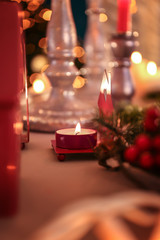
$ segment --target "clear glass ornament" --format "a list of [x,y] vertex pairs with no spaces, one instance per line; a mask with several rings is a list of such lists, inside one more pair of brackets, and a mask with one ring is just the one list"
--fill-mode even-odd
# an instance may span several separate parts
[[73,127],[79,121],[85,126],[90,123],[91,117],[91,112],[90,107],[84,99],[80,97],[80,92],[75,90],[73,87],[73,83],[75,79],[78,74],[78,71],[74,64],[74,48],[77,42],[76,30],[72,14],[70,0],[52,0],[52,14],[51,19],[48,25],[47,31],[48,49],[49,67],[46,69],[45,74],[48,78],[50,82],[52,87],[46,91],[39,95],[33,95],[30,104],[30,130],[50,131],[54,131],[61,128]]

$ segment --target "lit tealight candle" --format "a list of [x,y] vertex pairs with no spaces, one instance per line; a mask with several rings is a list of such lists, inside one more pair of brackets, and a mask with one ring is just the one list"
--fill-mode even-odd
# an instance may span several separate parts
[[90,149],[94,147],[97,143],[97,134],[96,130],[90,129],[81,128],[80,124],[79,122],[74,130],[74,128],[62,129],[56,131],[56,146],[60,148],[69,149]]

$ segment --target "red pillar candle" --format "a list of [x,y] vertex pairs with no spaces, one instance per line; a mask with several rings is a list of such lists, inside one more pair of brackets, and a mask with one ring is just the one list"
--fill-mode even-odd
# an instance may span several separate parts
[[0,34],[1,32],[0,43],[0,88],[0,216],[7,216],[15,214],[17,212],[18,204],[19,175],[19,166],[20,144],[20,136],[16,132],[16,123],[18,119],[19,113],[19,93],[23,86],[22,82],[23,78],[23,62],[22,39],[22,28],[20,16],[21,10],[19,6],[16,2],[4,1],[0,1]]
[[66,129],[56,130],[56,147],[67,149],[90,149],[94,147],[97,143],[97,134],[96,130],[90,129],[81,129],[81,130],[76,132],[74,128],[70,128]]
[[119,33],[123,33],[129,31],[131,31],[131,21],[130,6],[131,0],[117,0],[118,4],[118,15],[117,30]]

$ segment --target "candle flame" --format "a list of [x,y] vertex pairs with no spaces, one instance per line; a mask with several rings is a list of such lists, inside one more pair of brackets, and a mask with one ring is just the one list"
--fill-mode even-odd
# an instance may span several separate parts
[[103,77],[100,90],[103,95],[103,93],[110,94],[111,94],[111,74],[109,71],[108,74],[105,70],[103,76]]
[[81,126],[79,122],[78,122],[75,129],[75,135],[76,135],[81,132]]

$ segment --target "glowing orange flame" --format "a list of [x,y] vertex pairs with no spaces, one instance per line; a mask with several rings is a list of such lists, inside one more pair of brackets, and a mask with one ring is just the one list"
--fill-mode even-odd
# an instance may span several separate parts
[[76,135],[81,132],[81,126],[79,122],[78,122],[75,129],[75,135]]

